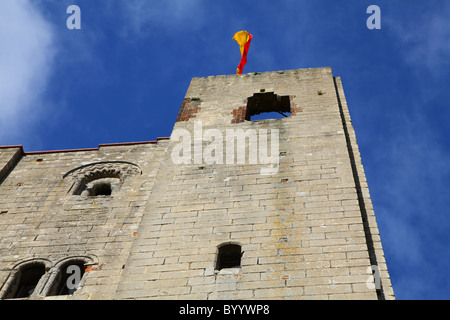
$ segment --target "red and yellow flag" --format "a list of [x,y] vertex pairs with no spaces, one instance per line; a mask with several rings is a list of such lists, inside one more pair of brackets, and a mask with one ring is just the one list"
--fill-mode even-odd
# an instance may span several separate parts
[[241,60],[239,65],[237,68],[237,74],[242,74],[243,69],[247,61],[247,55],[251,41],[253,36],[249,33],[247,31],[243,30],[243,31],[236,32],[233,38],[239,45],[240,47],[241,56]]

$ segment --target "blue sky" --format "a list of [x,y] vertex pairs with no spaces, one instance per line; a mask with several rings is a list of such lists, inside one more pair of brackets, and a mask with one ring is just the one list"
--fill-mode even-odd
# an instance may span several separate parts
[[[331,66],[334,75],[341,77],[357,137],[395,293],[398,299],[450,299],[450,282],[447,277],[450,266],[450,142],[448,138],[450,133],[450,1],[325,0],[305,1],[297,0],[261,1],[247,0],[212,1],[200,0],[0,0],[0,145],[23,145],[26,151],[98,147],[102,143],[146,141],[170,135],[181,103],[192,77],[235,73],[240,58],[237,44],[232,39],[235,32],[245,29],[254,35],[244,73]],[[81,30],[70,30],[66,28],[67,7],[74,4],[81,8]],[[381,8],[381,30],[368,30],[366,8],[373,3]]]

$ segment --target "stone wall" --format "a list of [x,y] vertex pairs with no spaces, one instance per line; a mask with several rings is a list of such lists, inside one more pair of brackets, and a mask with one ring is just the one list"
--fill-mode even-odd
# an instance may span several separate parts
[[[15,165],[14,169],[0,184],[0,266],[0,294],[5,298],[12,283],[14,274],[23,265],[45,261],[47,273],[40,281],[41,292],[35,292],[31,298],[40,298],[52,284],[52,275],[58,272],[57,268],[60,263],[69,259],[83,258],[86,262],[86,271],[81,283],[81,288],[70,298],[87,299],[112,298],[144,212],[144,206],[149,198],[167,141],[161,141],[153,144],[120,145],[102,146],[97,150],[87,150],[22,154]],[[114,190],[110,196],[99,196],[73,195],[73,189],[83,174],[95,173],[108,175],[112,168],[122,173],[120,189]],[[0,158],[12,149],[0,149]]]

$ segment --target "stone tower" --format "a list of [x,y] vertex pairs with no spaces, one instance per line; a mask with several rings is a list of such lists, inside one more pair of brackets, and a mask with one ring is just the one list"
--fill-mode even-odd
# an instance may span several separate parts
[[[21,146],[0,147],[0,298],[55,299],[395,299],[393,293],[357,144],[340,78],[332,75],[330,67],[237,75],[215,76],[192,79],[170,137],[146,142],[101,145],[94,149],[24,152]],[[257,114],[281,113],[280,119],[255,120]]]

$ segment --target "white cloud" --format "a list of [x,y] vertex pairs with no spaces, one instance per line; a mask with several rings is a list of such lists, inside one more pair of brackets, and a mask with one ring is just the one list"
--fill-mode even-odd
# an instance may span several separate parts
[[116,1],[108,3],[109,8],[116,16],[118,11],[121,15],[119,18],[125,19],[122,34],[125,38],[129,35],[147,35],[153,32],[162,32],[167,33],[176,31],[185,28],[193,29],[202,25],[205,12],[205,2],[201,0],[166,0],[162,1],[144,0],[129,0],[125,1]]
[[50,72],[54,53],[52,28],[45,20],[36,7],[28,0],[1,0],[0,5],[0,109],[0,145],[20,144],[24,143],[19,139],[24,139],[28,126],[35,124],[43,114],[42,94],[44,94]]
[[403,19],[401,23],[393,17],[387,17],[385,21],[388,29],[393,31],[393,35],[398,39],[401,46],[401,50],[406,62],[419,68],[417,72],[421,72],[424,68],[432,74],[436,75],[440,75],[443,67],[448,71],[450,56],[450,43],[448,40],[450,37],[450,25],[448,22],[448,15],[450,12],[450,5],[447,3],[440,3],[440,5],[435,7],[430,6],[429,8],[436,8],[431,12],[415,12],[415,16],[410,19]]

